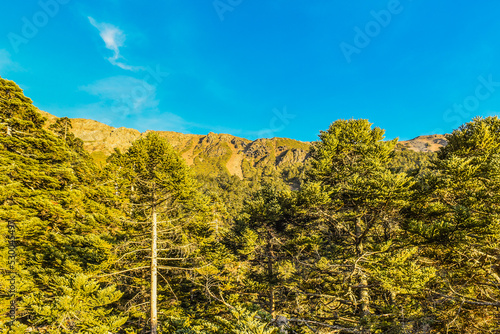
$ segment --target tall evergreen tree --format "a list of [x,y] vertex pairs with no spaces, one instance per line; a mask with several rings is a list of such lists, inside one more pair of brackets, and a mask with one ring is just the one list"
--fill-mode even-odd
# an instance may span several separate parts
[[[183,310],[178,307],[185,302],[186,293],[193,299],[194,290],[188,278],[199,262],[200,245],[214,234],[209,224],[211,215],[208,199],[198,191],[198,186],[184,161],[165,139],[152,132],[135,142],[125,154],[121,155],[117,152],[110,160],[112,164],[107,167],[118,172],[122,180],[117,186],[117,191],[128,207],[128,219],[124,226],[128,240],[123,240],[121,256],[122,262],[117,264],[118,274],[127,272],[126,282],[129,286],[140,285],[139,289],[132,288],[128,291],[131,310],[135,308],[137,317],[145,317],[143,310],[145,304],[149,304],[151,333],[158,333],[158,311],[162,312],[163,322],[167,321],[169,317],[178,317],[183,315]],[[149,286],[149,293],[145,292],[144,286]],[[160,276],[161,283],[157,282]]]
[[[314,235],[319,238],[310,247],[316,251],[309,254],[310,268],[311,284],[318,280],[316,296],[320,296],[318,305],[324,307],[318,314],[325,319],[338,319],[337,323],[348,328],[360,328],[364,330],[388,329],[385,324],[389,319],[394,328],[401,322],[401,307],[405,308],[404,303],[405,295],[417,293],[433,273],[417,265],[415,251],[404,251],[398,243],[401,239],[401,210],[406,205],[409,198],[412,181],[405,173],[393,173],[389,167],[397,140],[383,141],[384,130],[374,127],[366,120],[340,120],[331,124],[327,131],[321,131],[319,141],[313,146],[310,176],[310,182],[302,189],[300,197],[305,206],[305,217],[315,222]],[[412,307],[407,304],[405,312],[412,314]],[[414,279],[409,279],[408,274],[414,275]],[[330,303],[337,306],[331,308]]]
[[[17,277],[17,316],[19,328],[38,327],[54,333],[76,333],[85,328],[90,329],[94,326],[77,316],[62,316],[62,310],[54,302],[54,289],[64,290],[70,288],[68,281],[56,279],[63,276],[84,274],[90,276],[101,273],[110,252],[112,238],[111,233],[114,223],[112,210],[93,199],[92,182],[92,173],[95,169],[91,161],[66,145],[63,141],[42,128],[45,121],[19,87],[12,82],[0,78],[0,230],[2,235],[7,235],[7,221],[16,223],[17,245],[17,255],[14,273]],[[95,295],[80,295],[75,300],[78,304],[66,303],[64,312],[76,311],[76,307],[95,302],[102,306],[114,303],[120,296],[113,286],[92,282]],[[88,307],[86,319],[93,319],[101,324],[94,328],[96,333],[115,330],[124,318],[115,312],[109,315],[114,321],[110,324],[98,308]],[[7,245],[3,237],[0,246],[0,267],[7,268]],[[8,303],[6,276],[2,275],[1,284],[3,295],[0,300],[3,309]],[[6,315],[1,313],[0,322],[5,325]],[[43,311],[37,307],[43,304]]]
[[429,322],[435,330],[450,332],[491,332],[499,328],[500,286],[499,254],[500,226],[500,121],[496,116],[486,118],[476,118],[447,136],[448,145],[438,153],[438,158],[434,162],[434,174],[423,179],[419,184],[419,196],[412,202],[412,210],[408,212],[408,221],[407,228],[415,244],[419,244],[423,254],[430,259],[438,274],[428,287],[422,303],[426,305]]
[[277,315],[290,314],[290,304],[294,304],[293,291],[293,279],[290,271],[292,264],[288,244],[293,243],[294,235],[294,228],[292,216],[294,211],[294,198],[292,192],[277,180],[265,180],[259,190],[255,191],[251,198],[245,202],[245,210],[234,226],[233,233],[227,236],[231,239],[244,271],[244,285],[240,287],[242,294],[248,294],[249,298],[245,298],[247,302],[255,303],[268,312],[274,319]]

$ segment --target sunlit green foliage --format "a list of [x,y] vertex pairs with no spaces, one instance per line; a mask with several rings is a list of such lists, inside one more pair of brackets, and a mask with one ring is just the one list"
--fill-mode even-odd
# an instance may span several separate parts
[[[113,239],[113,229],[117,227],[113,216],[118,212],[101,202],[101,193],[107,189],[97,182],[98,169],[81,149],[80,140],[57,129],[57,136],[43,129],[44,119],[14,83],[0,79],[0,177],[0,230],[2,236],[7,236],[7,225],[10,220],[16,224],[17,251],[15,270],[18,308],[17,318],[29,328],[35,326],[50,330],[72,328],[63,315],[61,308],[53,307],[50,301],[54,298],[51,284],[58,277],[78,274],[92,276],[102,272],[112,255]],[[7,248],[6,239],[2,237],[0,244],[0,263],[3,273],[0,286],[2,293],[0,304],[3,311],[11,300],[7,294],[8,282]],[[95,282],[93,287],[97,297],[110,290],[105,283]],[[38,317],[33,301],[35,297],[38,303],[45,305],[44,314],[50,313],[50,317]],[[0,323],[4,325],[7,320],[7,313],[1,312]],[[82,295],[78,302],[87,303],[87,299]],[[73,329],[68,329],[63,333],[72,333]],[[114,316],[111,308],[107,312]],[[95,317],[89,312],[88,317]]]
[[[397,140],[384,141],[384,131],[365,120],[338,120],[320,133],[305,163],[300,163],[309,144],[280,138],[253,142],[241,164],[243,177],[230,176],[226,167],[234,148],[225,144],[200,153],[191,170],[167,140],[151,132],[135,142],[125,153],[117,150],[105,161],[102,155],[98,167],[83,149],[83,142],[71,132],[71,120],[62,117],[44,131],[44,119],[15,83],[0,79],[0,233],[6,237],[9,220],[17,225],[16,289],[17,319],[9,333],[146,333],[149,329],[151,222],[153,209],[158,216],[159,238],[158,312],[160,333],[194,334],[355,333],[496,333],[500,325],[500,121],[497,117],[477,118],[447,136],[448,145],[437,153],[422,153],[397,149]],[[11,299],[8,293],[10,275],[7,238],[0,239],[0,308],[7,311]],[[8,313],[0,312],[0,333],[8,333]],[[182,149],[186,150],[196,144],[194,140]],[[263,159],[251,160],[252,153]]]

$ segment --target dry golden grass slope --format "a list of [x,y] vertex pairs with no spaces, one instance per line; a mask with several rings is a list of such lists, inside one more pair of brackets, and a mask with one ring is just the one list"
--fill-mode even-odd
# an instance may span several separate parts
[[437,152],[440,147],[446,146],[447,141],[444,135],[435,134],[437,135],[432,135],[420,136],[408,141],[401,141],[398,146],[401,148],[405,148],[413,151],[420,152]]

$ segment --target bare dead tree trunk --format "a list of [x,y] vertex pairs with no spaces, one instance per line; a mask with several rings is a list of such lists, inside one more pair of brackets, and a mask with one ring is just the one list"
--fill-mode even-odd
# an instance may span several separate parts
[[66,143],[67,134],[67,130],[68,126],[67,122],[65,122],[64,141]]
[[268,243],[267,247],[268,253],[267,264],[268,268],[267,269],[268,279],[270,284],[269,291],[269,312],[274,320],[275,314],[275,295],[273,275],[273,261],[274,259],[272,250],[272,246]]
[[361,312],[361,316],[365,316],[369,315],[369,297],[368,280],[366,279],[366,275],[363,271],[359,282],[362,287],[360,289]]
[[152,215],[152,229],[151,256],[151,299],[150,303],[151,309],[151,334],[157,334],[157,279],[157,220],[156,209],[153,204]]
[[[360,288],[359,292],[359,296],[361,304],[361,311],[360,313],[362,317],[369,315],[369,296],[368,281],[366,275],[360,267],[359,272],[360,277],[359,282]],[[362,235],[361,228],[361,222],[362,224],[361,218],[357,218],[356,227],[357,257],[363,256],[363,242],[361,239]]]

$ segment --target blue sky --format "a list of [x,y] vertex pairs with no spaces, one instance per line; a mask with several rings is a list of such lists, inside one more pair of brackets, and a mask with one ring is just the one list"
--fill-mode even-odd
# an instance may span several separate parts
[[228,0],[152,0],[148,1],[116,0],[24,0],[5,4],[0,14],[0,76],[17,82],[40,109],[59,116],[91,118],[113,126],[203,134],[210,132],[227,133],[251,139],[262,137],[288,137],[305,141],[316,140],[320,130],[325,130],[336,119],[363,118],[386,130],[386,138],[410,139],[420,135],[450,132],[473,117],[498,114],[500,108],[500,3],[492,1],[476,3],[470,2],[415,0],[366,1]]

